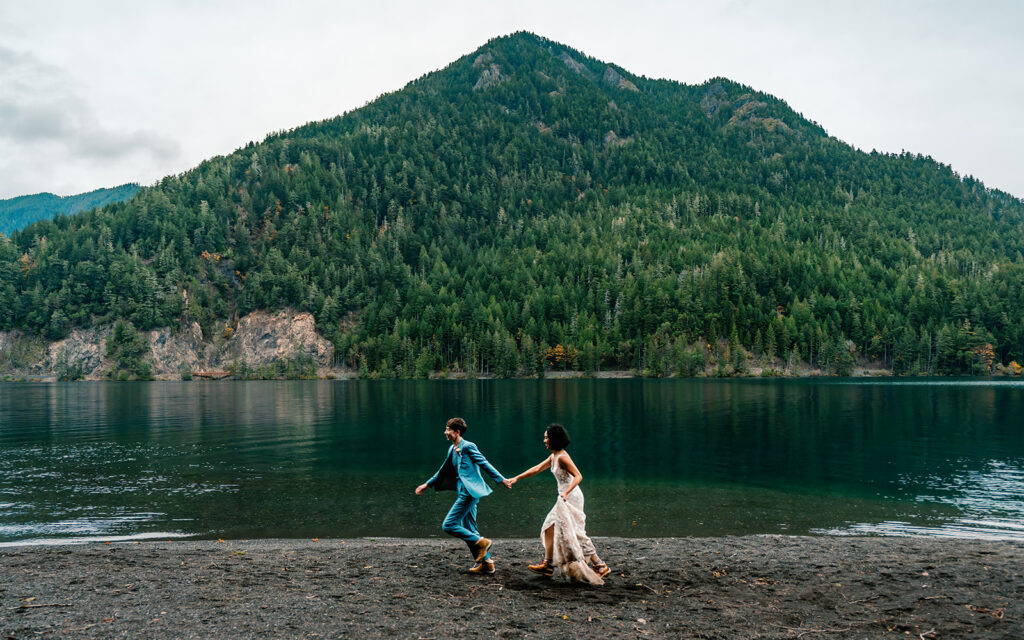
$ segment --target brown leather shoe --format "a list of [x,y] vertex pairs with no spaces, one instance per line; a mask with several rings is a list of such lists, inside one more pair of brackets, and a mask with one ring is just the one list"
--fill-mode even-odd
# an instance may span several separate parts
[[552,577],[554,572],[554,568],[549,560],[545,560],[541,563],[528,565],[528,569],[533,572],[548,577]]
[[475,561],[479,563],[483,562],[491,545],[491,541],[487,538],[481,537],[477,542]]
[[469,573],[481,575],[482,574],[491,574],[495,573],[495,566],[492,560],[489,559],[479,563],[471,569],[470,568]]
[[610,572],[610,570],[605,563],[601,562],[596,562],[591,564],[592,569],[602,578],[606,577]]

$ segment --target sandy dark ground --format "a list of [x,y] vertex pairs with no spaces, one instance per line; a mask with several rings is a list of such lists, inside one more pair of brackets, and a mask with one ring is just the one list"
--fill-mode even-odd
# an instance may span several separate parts
[[182,541],[0,549],[0,638],[337,638],[348,637],[443,638],[913,638],[1024,638],[1024,544],[908,538],[752,536],[729,538],[642,539],[603,538],[595,541],[613,570],[605,588],[582,587],[529,574],[524,565],[541,557],[538,540],[495,540],[496,574],[480,577],[464,573],[471,564],[465,546],[454,540],[340,540]]

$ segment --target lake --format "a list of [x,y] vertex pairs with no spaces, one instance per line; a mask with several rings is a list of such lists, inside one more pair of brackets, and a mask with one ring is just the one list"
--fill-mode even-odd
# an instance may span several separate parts
[[[544,459],[543,429],[549,422],[562,422],[574,440],[568,449],[582,472],[589,532],[598,536],[700,536],[758,534],[902,534],[1024,540],[1024,382],[969,379],[585,380],[0,383],[0,545],[184,537],[214,538],[436,536],[454,493],[412,494],[440,465],[448,444],[442,433],[446,419],[459,414],[470,424],[466,434],[502,473],[511,476]],[[534,537],[555,496],[554,478],[546,472],[508,489],[499,486],[480,505],[480,531],[494,537]]]

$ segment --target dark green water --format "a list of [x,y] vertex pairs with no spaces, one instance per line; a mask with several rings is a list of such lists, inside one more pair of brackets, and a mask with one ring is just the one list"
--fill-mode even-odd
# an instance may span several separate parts
[[[453,493],[412,494],[414,487],[435,472],[447,448],[442,432],[445,419],[460,414],[470,423],[467,435],[506,476],[516,474],[546,456],[541,440],[544,426],[555,420],[566,425],[574,441],[569,450],[583,473],[590,534],[624,536],[696,536],[751,533],[904,534],[1024,539],[1024,383],[1003,381],[542,380],[538,381],[378,381],[0,384],[0,544],[184,536],[236,538],[285,537],[436,536]],[[554,479],[546,473],[518,483],[512,491],[500,487],[480,505],[480,527],[485,536],[533,537],[555,496]]]

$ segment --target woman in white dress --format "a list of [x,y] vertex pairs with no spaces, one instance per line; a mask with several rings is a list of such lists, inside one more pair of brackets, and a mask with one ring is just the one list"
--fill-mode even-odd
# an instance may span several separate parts
[[552,452],[545,460],[509,480],[513,484],[523,478],[530,477],[550,468],[556,479],[558,490],[558,497],[554,506],[547,515],[541,528],[541,539],[546,553],[542,563],[527,566],[532,572],[551,577],[556,566],[563,575],[580,582],[596,585],[604,584],[602,578],[611,572],[597,554],[593,543],[587,535],[585,529],[584,496],[578,485],[582,480],[582,475],[565,449],[570,441],[567,433],[563,426],[554,422],[545,430],[544,444]]

